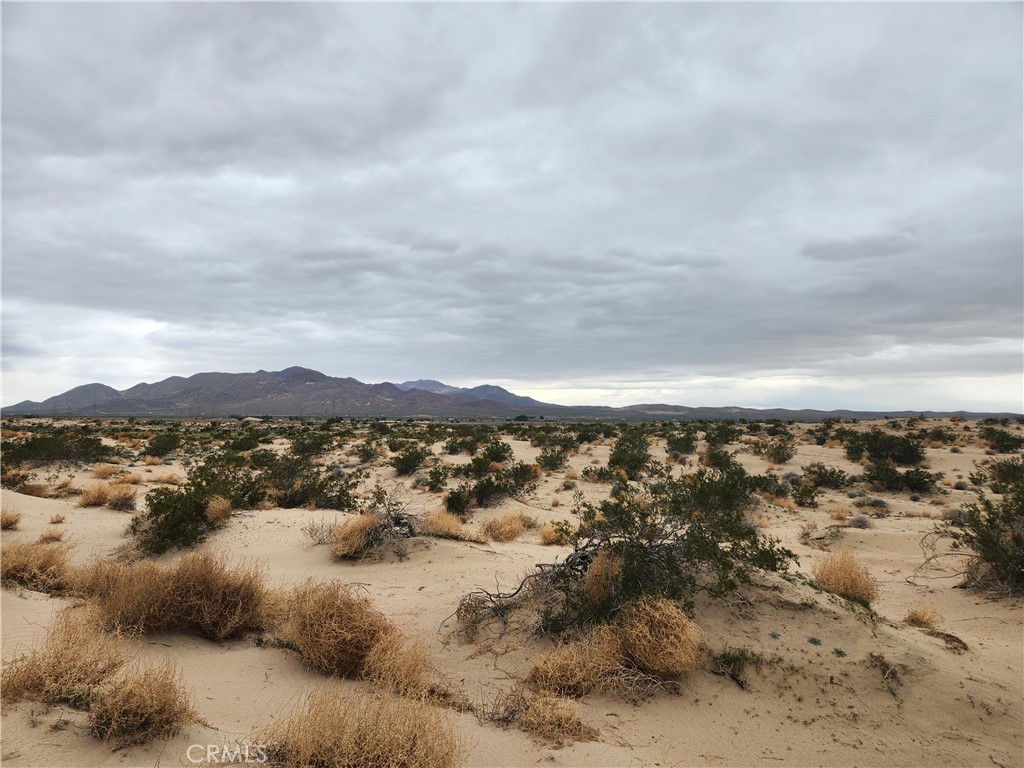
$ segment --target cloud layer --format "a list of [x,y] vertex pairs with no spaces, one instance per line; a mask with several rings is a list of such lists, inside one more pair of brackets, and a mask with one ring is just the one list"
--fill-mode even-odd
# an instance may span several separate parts
[[498,383],[542,399],[572,402],[1020,410],[1024,303],[1021,8],[1018,4],[679,5],[17,4],[3,8],[3,403],[42,398],[97,379],[117,387],[205,370],[275,369],[297,364],[367,381],[437,378],[455,384]]

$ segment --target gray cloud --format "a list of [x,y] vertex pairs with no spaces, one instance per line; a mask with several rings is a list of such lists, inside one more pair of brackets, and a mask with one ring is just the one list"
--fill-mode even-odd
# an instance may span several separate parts
[[[942,4],[754,5],[398,5],[254,4],[16,4],[3,9],[3,236],[4,404],[96,380],[119,386],[202,370],[257,370],[300,364],[369,381],[427,376],[464,384],[498,381],[527,391],[589,387],[650,401],[659,391],[687,404],[1020,408],[1020,388],[1004,375],[1022,370],[1022,59],[1019,6]],[[924,372],[952,383],[938,389],[917,379]]]

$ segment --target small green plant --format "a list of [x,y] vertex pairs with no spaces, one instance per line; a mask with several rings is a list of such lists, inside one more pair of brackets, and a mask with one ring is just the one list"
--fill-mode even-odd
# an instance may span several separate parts
[[843,658],[847,656],[847,654],[844,649],[838,648],[833,648],[833,654],[839,658]]
[[822,643],[821,639],[815,636],[811,636],[807,638],[809,643],[816,646],[820,646]]
[[781,634],[778,630],[774,630],[769,633],[771,638],[774,639],[779,639],[781,638]]

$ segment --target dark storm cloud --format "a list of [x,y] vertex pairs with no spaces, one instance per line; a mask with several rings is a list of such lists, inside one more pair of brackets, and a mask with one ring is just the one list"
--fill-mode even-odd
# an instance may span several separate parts
[[[6,4],[3,25],[4,403],[99,379],[118,386],[201,370],[257,370],[300,364],[370,380],[434,377],[469,384],[498,379],[526,389],[554,382],[634,393],[670,391],[685,403],[687,383],[717,377],[717,400],[800,405],[834,396],[880,407],[969,407],[984,378],[1020,371],[1022,290],[1021,11],[1017,5],[871,4],[412,5],[406,4]],[[922,370],[951,382],[938,402],[907,402]],[[984,402],[1010,408],[1020,394],[1004,384]]]

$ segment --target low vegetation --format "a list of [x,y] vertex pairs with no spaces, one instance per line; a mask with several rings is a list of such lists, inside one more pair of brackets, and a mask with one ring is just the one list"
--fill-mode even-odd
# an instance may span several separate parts
[[878,583],[865,566],[860,563],[852,552],[844,548],[815,562],[812,568],[814,579],[821,587],[838,595],[867,606],[878,598]]

